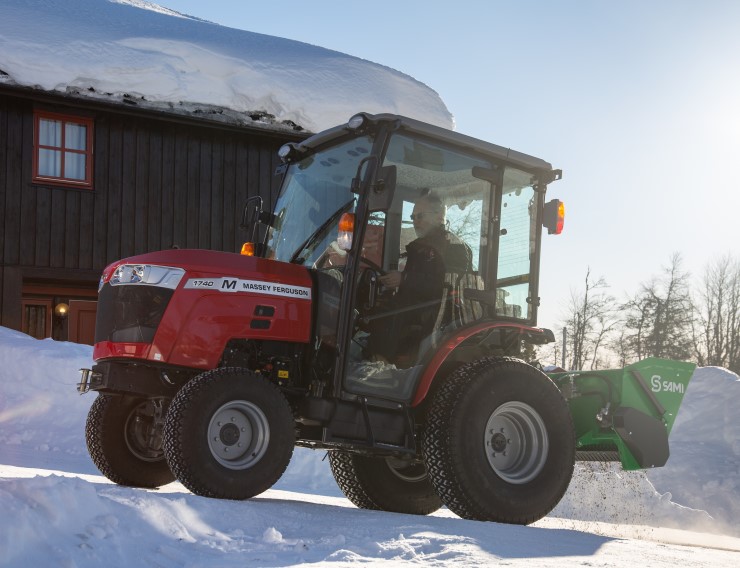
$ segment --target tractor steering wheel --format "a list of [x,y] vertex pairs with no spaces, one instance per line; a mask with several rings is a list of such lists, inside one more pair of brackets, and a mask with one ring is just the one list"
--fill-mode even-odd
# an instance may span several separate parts
[[364,256],[360,256],[359,259],[360,263],[366,264],[369,268],[373,270],[377,273],[382,276],[386,274],[386,271],[381,268],[378,264]]

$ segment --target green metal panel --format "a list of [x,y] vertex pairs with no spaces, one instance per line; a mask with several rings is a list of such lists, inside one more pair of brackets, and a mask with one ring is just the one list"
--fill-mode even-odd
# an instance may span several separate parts
[[[664,440],[671,430],[695,367],[692,363],[649,358],[621,369],[553,373],[549,375],[559,387],[568,401],[574,421],[578,449],[606,452],[617,450],[624,470],[641,469],[638,461],[614,427],[613,416],[618,409],[632,408],[663,423],[667,433],[659,436]],[[634,432],[634,439],[639,440],[640,432]]]
[[665,422],[668,432],[670,432],[696,365],[690,363],[652,358],[648,358],[625,368],[621,406],[628,406],[636,408],[649,414],[657,416],[657,411],[645,391],[640,385],[638,376],[642,377],[647,388],[664,408],[665,412],[661,417]]

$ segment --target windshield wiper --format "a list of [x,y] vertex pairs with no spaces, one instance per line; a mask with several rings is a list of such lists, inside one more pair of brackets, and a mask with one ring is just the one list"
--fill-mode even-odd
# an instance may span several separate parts
[[318,238],[323,236],[327,229],[331,227],[338,219],[341,215],[349,210],[354,203],[354,198],[353,198],[343,205],[336,211],[321,225],[305,240],[292,256],[290,260],[291,263],[297,263],[300,261],[301,265],[305,260],[305,258],[300,258],[302,252],[315,243]]

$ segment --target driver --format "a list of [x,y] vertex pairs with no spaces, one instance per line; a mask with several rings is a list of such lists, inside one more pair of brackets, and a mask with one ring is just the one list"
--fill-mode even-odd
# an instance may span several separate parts
[[393,271],[379,277],[384,286],[397,290],[390,303],[388,311],[409,308],[390,317],[375,319],[370,334],[364,355],[371,360],[395,363],[407,363],[409,358],[414,361],[419,342],[432,332],[440,309],[446,273],[463,273],[472,271],[472,254],[470,248],[458,237],[446,229],[446,207],[439,197],[428,192],[415,202],[411,217],[417,238],[406,246],[406,264],[403,272]]

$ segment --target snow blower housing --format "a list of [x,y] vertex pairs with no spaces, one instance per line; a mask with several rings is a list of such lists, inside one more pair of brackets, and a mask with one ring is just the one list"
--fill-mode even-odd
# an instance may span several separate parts
[[151,488],[177,479],[197,495],[244,500],[265,491],[283,474],[295,445],[328,450],[330,467],[342,491],[359,507],[419,514],[430,513],[444,504],[464,518],[529,524],[547,514],[561,498],[570,481],[575,459],[619,460],[626,469],[663,466],[668,457],[668,435],[694,366],[654,359],[617,371],[545,373],[522,360],[525,345],[554,341],[552,332],[537,327],[539,257],[543,227],[553,235],[563,230],[564,206],[559,200],[545,201],[547,186],[562,175],[543,160],[401,116],[357,114],[349,122],[280,149],[282,186],[274,211],[264,211],[259,197],[247,201],[243,220],[252,240],[237,254],[201,250],[166,250],[124,259],[108,266],[101,276],[93,368],[84,370],[79,392],[98,391],[85,428],[88,449],[99,470],[116,483]]

